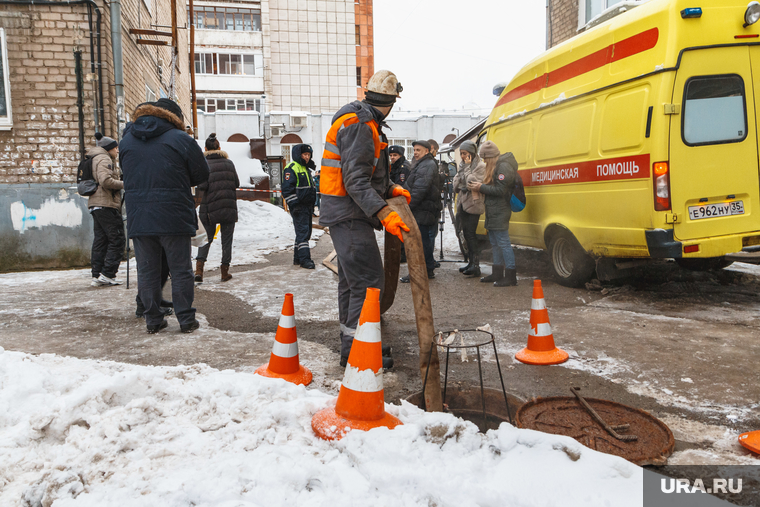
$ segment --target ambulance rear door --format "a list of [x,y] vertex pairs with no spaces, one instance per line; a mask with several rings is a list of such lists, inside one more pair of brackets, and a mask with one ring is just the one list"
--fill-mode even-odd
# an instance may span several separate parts
[[685,51],[676,75],[672,104],[680,107],[680,114],[671,115],[670,136],[670,182],[672,211],[677,217],[674,227],[675,238],[682,241],[755,231],[760,229],[760,181],[759,177],[755,96],[750,59],[750,48],[746,46],[736,46]]

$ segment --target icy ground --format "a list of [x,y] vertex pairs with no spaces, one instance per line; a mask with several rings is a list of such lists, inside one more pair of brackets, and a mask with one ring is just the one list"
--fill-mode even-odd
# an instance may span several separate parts
[[[232,258],[232,265],[250,264],[265,261],[265,255],[292,246],[295,240],[295,232],[290,215],[280,207],[261,201],[246,201],[238,200],[238,220],[234,234]],[[207,265],[210,270],[219,266],[221,262],[221,230],[216,239],[212,242],[207,261]],[[325,232],[315,228],[312,233],[312,239],[309,244],[313,248],[316,240]],[[193,259],[197,254],[197,244],[193,248]],[[209,231],[210,235],[215,231]],[[203,232],[202,227],[199,233]]]
[[392,431],[383,428],[350,434],[343,441],[332,443],[316,438],[310,424],[313,413],[329,405],[334,398],[319,391],[245,373],[215,370],[206,366],[148,367],[47,355],[35,356],[0,349],[0,504],[5,507],[38,506],[193,506],[346,505],[453,506],[640,505],[642,501],[642,470],[624,460],[587,449],[570,438],[517,429],[505,423],[497,430],[481,435],[473,424],[447,414],[423,412],[409,404],[386,407],[405,424]]

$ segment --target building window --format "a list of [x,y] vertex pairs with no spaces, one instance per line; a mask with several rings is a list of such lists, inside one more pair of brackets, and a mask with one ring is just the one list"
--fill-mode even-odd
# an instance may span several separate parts
[[356,83],[357,87],[361,87],[362,85],[361,80],[362,82],[362,74],[361,67],[356,67]]
[[227,7],[198,6],[194,7],[195,27],[199,29],[222,30],[251,31],[261,31],[261,15],[259,9],[234,8]]
[[388,140],[389,146],[396,145],[403,147],[405,150],[405,157],[409,160],[413,159],[413,148],[412,144],[416,139],[408,139],[397,138]]
[[223,54],[211,53],[199,53],[194,56],[196,74],[242,75],[257,75],[256,70],[257,67],[262,68],[260,55]]
[[197,110],[209,114],[219,111],[232,112],[244,112],[261,111],[261,99],[241,98],[227,98],[223,99],[211,98],[197,98]]
[[360,25],[355,25],[355,45],[359,46],[360,44],[361,46],[360,37]]
[[5,31],[0,27],[0,130],[9,130],[12,126],[11,100],[10,91],[10,86],[8,72],[9,67],[8,62]]
[[621,0],[581,0],[579,3],[579,27],[584,26],[595,17],[608,8],[623,1]]
[[157,100],[157,96],[155,91],[146,83],[145,85],[146,93],[146,101],[150,102],[154,102]]

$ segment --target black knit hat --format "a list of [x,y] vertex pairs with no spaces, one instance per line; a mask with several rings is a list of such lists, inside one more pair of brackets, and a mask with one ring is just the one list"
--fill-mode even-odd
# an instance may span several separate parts
[[177,117],[180,121],[184,121],[183,114],[181,109],[179,105],[175,102],[167,98],[162,98],[152,104],[155,106],[161,108],[168,111]]
[[96,145],[108,151],[118,147],[118,142],[110,137],[103,136],[100,132],[96,132],[95,135],[96,140]]
[[393,145],[389,147],[389,153],[395,153],[404,156],[405,152],[405,148],[401,146],[397,145]]

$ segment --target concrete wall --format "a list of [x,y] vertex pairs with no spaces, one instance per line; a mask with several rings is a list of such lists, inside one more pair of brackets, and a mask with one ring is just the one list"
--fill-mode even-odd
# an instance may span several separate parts
[[92,238],[92,220],[87,208],[87,199],[79,196],[70,184],[0,184],[0,272],[44,268],[83,266],[89,263]]

